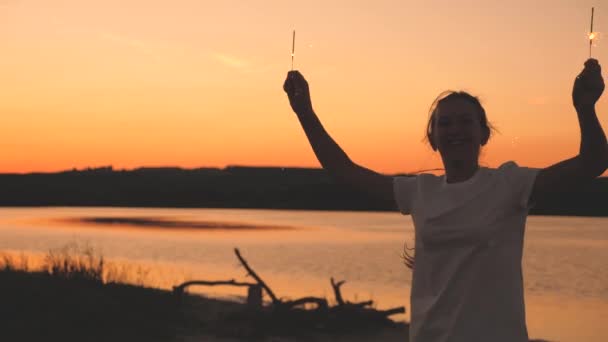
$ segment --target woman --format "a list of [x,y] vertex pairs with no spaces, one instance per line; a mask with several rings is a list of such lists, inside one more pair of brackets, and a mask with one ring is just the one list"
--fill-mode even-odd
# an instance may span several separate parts
[[525,223],[529,209],[537,200],[602,175],[608,166],[608,148],[606,138],[595,112],[595,105],[605,88],[598,60],[589,59],[574,83],[572,98],[578,117],[581,133],[580,151],[578,155],[543,169],[522,168],[513,162],[507,162],[495,169],[479,167],[479,151],[490,139],[491,131],[485,111],[476,98],[464,92],[448,92],[441,95],[433,103],[427,129],[427,138],[432,148],[440,153],[446,175],[421,174],[414,177],[389,177],[355,164],[326,132],[313,110],[307,82],[298,71],[289,72],[284,85],[292,108],[296,114],[320,163],[336,180],[360,189],[380,201],[397,209],[403,214],[411,214],[414,222],[416,251],[412,282],[410,342],[458,341],[528,341],[525,317],[521,261]]

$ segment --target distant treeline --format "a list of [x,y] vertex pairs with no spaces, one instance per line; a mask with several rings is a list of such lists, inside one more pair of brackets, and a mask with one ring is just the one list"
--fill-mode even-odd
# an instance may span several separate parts
[[[353,190],[337,184],[321,169],[264,167],[240,167],[187,169],[173,168],[143,168],[132,170],[113,170],[110,166],[92,169],[67,171],[55,173],[0,174],[0,206],[94,206],[244,208],[339,210],[359,210],[382,211],[391,209]],[[555,215],[608,216],[608,178],[599,178],[582,188],[562,193],[537,204],[531,214]]]

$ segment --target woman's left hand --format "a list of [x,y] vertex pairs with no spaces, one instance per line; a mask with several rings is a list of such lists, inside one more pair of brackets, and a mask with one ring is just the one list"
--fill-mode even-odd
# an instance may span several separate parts
[[593,107],[603,93],[605,86],[601,73],[601,67],[596,59],[588,59],[585,63],[584,69],[582,71],[576,78],[574,83],[572,95],[574,105],[576,109],[585,109]]

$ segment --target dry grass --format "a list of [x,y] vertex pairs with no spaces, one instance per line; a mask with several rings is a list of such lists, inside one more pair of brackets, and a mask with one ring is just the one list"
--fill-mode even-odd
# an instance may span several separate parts
[[104,259],[102,255],[96,252],[94,248],[88,244],[80,245],[76,243],[70,243],[63,247],[50,250],[45,258],[43,266],[43,271],[45,271],[50,275],[65,279],[81,280],[102,283],[104,282]]
[[0,271],[14,271],[19,270],[27,272],[29,271],[29,257],[22,252],[16,258],[12,255],[5,253],[0,253]]
[[59,248],[50,249],[37,263],[33,259],[37,259],[24,253],[0,252],[0,271],[41,272],[54,277],[70,280],[79,280],[103,284],[128,284],[140,286],[150,285],[150,269],[140,265],[107,261],[100,252],[88,243],[79,243],[71,242]]

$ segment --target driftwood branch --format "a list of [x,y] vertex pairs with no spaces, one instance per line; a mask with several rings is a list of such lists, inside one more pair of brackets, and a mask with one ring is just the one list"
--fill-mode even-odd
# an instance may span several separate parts
[[[337,281],[332,277],[330,281],[335,296],[336,304],[329,307],[327,299],[312,296],[291,300],[282,299],[277,297],[270,288],[250,266],[240,253],[239,249],[235,247],[234,251],[237,258],[255,282],[240,282],[233,279],[212,281],[201,280],[185,282],[173,288],[174,293],[182,294],[186,287],[193,285],[203,285],[210,286],[223,285],[248,287],[246,309],[241,313],[234,313],[228,325],[230,330],[234,330],[234,322],[241,322],[247,326],[253,324],[256,329],[289,332],[300,329],[321,329],[327,331],[350,331],[355,327],[359,329],[375,329],[396,323],[387,318],[391,315],[405,313],[405,307],[399,307],[386,310],[378,310],[372,307],[373,301],[353,302],[345,300],[341,292],[342,286],[347,282],[343,280]],[[268,306],[263,306],[262,297],[264,290],[272,300],[272,304]],[[411,258],[409,262],[413,265],[413,259],[404,249],[404,253]]]
[[257,285],[254,283],[238,282],[233,279],[229,280],[211,281],[204,281],[200,280],[196,281],[188,281],[181,284],[173,287],[173,294],[182,294],[186,287],[193,285],[215,286],[220,285],[240,286],[247,287]]
[[304,297],[293,301],[284,302],[282,305],[287,308],[291,308],[306,304],[312,303],[317,305],[317,309],[327,309],[328,307],[327,299],[315,297]]
[[347,302],[346,305],[353,307],[363,308],[369,306],[373,305],[373,301],[371,300],[362,302],[354,303]]
[[347,306],[351,308],[362,308],[368,306],[370,306],[374,303],[371,300],[362,302],[355,303],[344,300],[341,293],[341,287],[345,282],[344,280],[337,282],[331,276],[330,280],[334,293],[336,301],[338,304],[338,306]]
[[401,313],[405,313],[405,308],[403,307],[398,307],[394,308],[386,310],[379,310],[378,312],[384,315],[384,316],[388,316]]
[[280,304],[281,302],[275,295],[273,292],[266,284],[251,268],[245,260],[241,255],[239,250],[240,249],[236,248],[234,250],[237,257],[250,276],[254,278],[260,286],[264,289],[271,299],[274,305],[275,304]]
[[336,283],[333,277],[331,277],[330,280],[334,293],[336,301],[339,305],[344,305],[345,303],[341,294],[341,292],[340,287],[346,282],[343,280]]

